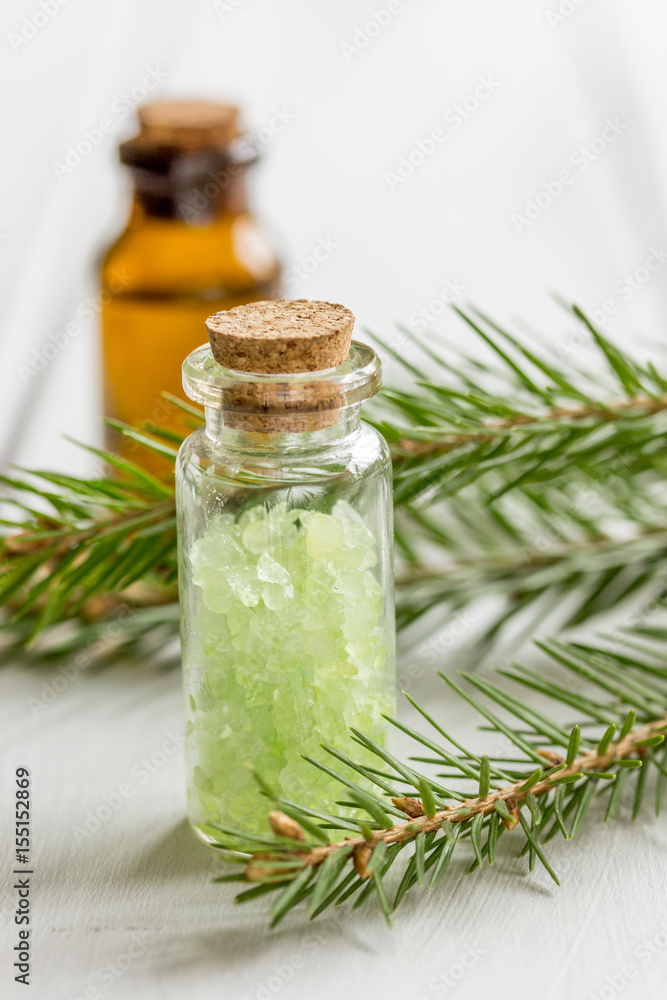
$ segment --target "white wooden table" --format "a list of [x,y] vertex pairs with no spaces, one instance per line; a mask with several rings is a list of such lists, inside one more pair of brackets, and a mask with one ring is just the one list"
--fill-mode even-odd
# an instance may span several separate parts
[[[83,307],[95,288],[88,261],[116,230],[123,208],[114,145],[131,130],[129,119],[116,119],[113,136],[71,176],[57,181],[51,164],[156,62],[169,70],[165,95],[197,94],[242,101],[255,128],[283,105],[297,117],[272,148],[257,205],[286,243],[286,264],[297,264],[329,232],[342,246],[295,294],[350,303],[364,323],[385,334],[422,307],[441,306],[443,291],[460,278],[469,297],[501,319],[518,313],[542,325],[567,350],[574,342],[560,314],[548,319],[545,287],[599,310],[624,272],[633,272],[664,235],[660,203],[665,203],[664,6],[652,1],[572,3],[564,25],[551,26],[544,14],[566,4],[518,0],[470,4],[404,3],[400,21],[349,63],[339,49],[370,16],[371,6],[339,1],[316,18],[306,3],[182,4],[175,0],[66,5],[21,51],[10,52],[9,36],[28,18],[45,20],[39,3],[5,3],[5,49],[15,80],[8,108],[20,154],[4,157],[4,187],[14,194],[3,208],[4,334],[0,347],[0,445],[19,462],[76,473],[85,460],[61,435],[97,441],[95,316],[48,370],[24,383],[17,373]],[[655,822],[647,806],[633,829],[625,802],[612,825],[586,821],[574,844],[553,840],[548,854],[563,883],[558,890],[541,868],[530,875],[510,836],[501,838],[497,863],[468,877],[466,850],[436,889],[405,898],[391,933],[373,903],[355,913],[342,907],[309,926],[297,912],[269,933],[264,902],[235,906],[230,887],[211,884],[218,860],[191,835],[185,821],[179,676],[119,667],[72,679],[6,666],[0,669],[0,887],[0,999],[181,1000],[192,996],[230,1000],[383,1000],[452,997],[524,1000],[663,999],[667,966],[667,815]],[[33,794],[32,987],[13,983],[13,775],[21,764],[31,769]],[[502,82],[497,96],[402,191],[389,192],[385,173],[489,72]],[[629,121],[628,132],[527,232],[517,233],[511,219],[599,130],[610,113]],[[618,311],[607,326],[626,339],[639,329],[658,338],[664,327],[666,268],[627,303],[613,292]],[[447,704],[444,686],[427,671],[413,691],[465,735],[474,721],[463,708]],[[81,832],[96,813],[108,815],[93,832]],[[220,17],[217,6],[241,9]]]
[[[379,998],[495,997],[501,1000],[663,998],[667,971],[667,817],[653,819],[648,801],[641,820],[632,828],[626,803],[610,826],[587,819],[574,844],[554,839],[548,855],[563,882],[559,890],[541,869],[530,875],[509,836],[502,839],[496,864],[468,876],[466,848],[438,887],[405,899],[390,932],[372,901],[354,913],[344,906],[308,925],[302,913],[293,913],[275,932],[268,931],[265,901],[235,906],[231,887],[211,883],[221,862],[194,838],[185,821],[183,766],[180,747],[181,703],[179,674],[117,667],[97,675],[81,673],[69,681],[52,672],[7,667],[0,671],[0,703],[2,707],[2,950],[0,996],[61,1000],[179,1000],[194,995],[232,1000]],[[17,929],[14,925],[12,787],[17,766],[31,769],[33,803],[32,988],[13,983],[12,954]],[[444,689],[427,671],[414,691],[466,735],[473,722],[459,706],[447,705]]]

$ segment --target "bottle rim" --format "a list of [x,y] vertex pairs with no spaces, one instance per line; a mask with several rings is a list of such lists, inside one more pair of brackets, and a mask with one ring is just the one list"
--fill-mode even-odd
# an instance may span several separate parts
[[375,351],[363,343],[352,341],[348,358],[340,365],[327,369],[286,374],[255,373],[226,368],[215,360],[208,343],[192,351],[182,364],[183,390],[190,399],[202,405],[216,409],[268,416],[290,413],[308,413],[340,409],[360,403],[376,394],[382,384],[381,361]]

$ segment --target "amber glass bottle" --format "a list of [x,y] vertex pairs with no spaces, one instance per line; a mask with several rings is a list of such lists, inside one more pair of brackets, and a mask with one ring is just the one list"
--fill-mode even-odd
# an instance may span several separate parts
[[[160,395],[164,390],[182,397],[181,360],[203,341],[204,320],[214,312],[250,302],[279,296],[280,264],[247,205],[245,187],[246,170],[257,158],[256,148],[239,133],[237,108],[212,103],[158,102],[139,109],[140,133],[120,146],[120,160],[133,171],[134,197],[129,224],[106,254],[101,267],[105,414],[130,424],[152,423],[168,427],[176,424],[179,410]],[[167,472],[168,464],[127,439],[108,433],[107,445],[157,472]],[[127,373],[141,371],[141,379],[134,379]]]

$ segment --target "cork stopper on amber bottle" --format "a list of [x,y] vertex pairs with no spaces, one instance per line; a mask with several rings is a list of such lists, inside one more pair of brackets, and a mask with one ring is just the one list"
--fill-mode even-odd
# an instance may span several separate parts
[[[343,305],[302,299],[259,301],[217,313],[205,320],[213,357],[221,366],[241,372],[275,376],[324,371],[340,365],[348,358],[355,317]],[[333,425],[339,420],[340,398],[338,390],[324,379],[305,383],[289,383],[276,378],[275,382],[245,382],[229,394],[230,421],[235,426],[267,433],[276,430],[305,431]]]
[[277,374],[324,370],[339,365],[348,358],[354,321],[354,315],[342,305],[301,299],[255,302],[217,313],[206,320],[213,357],[224,367],[246,372]]
[[238,109],[233,106],[203,101],[156,101],[141,107],[138,111],[140,126],[139,134],[121,145],[121,159],[125,162],[131,162],[133,156],[143,151],[162,147],[182,152],[190,152],[213,149],[225,150],[240,134]]

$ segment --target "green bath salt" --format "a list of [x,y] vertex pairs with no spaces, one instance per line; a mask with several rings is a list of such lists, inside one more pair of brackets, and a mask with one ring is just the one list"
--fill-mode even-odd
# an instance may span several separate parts
[[186,730],[188,767],[191,771],[189,808],[200,824],[216,821],[255,830],[265,828],[267,808],[248,765],[253,765],[284,798],[326,810],[345,794],[341,785],[302,759],[302,753],[326,758],[319,744],[345,745],[347,727],[353,726],[382,743],[387,726],[381,714],[393,711],[393,690],[384,668],[393,661],[393,623],[386,618],[385,595],[374,571],[377,563],[376,540],[359,513],[345,500],[336,500],[328,513],[288,507],[284,500],[266,508],[262,503],[248,508],[236,519],[232,514],[217,514],[191,548],[190,561],[195,600],[190,647]]

